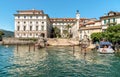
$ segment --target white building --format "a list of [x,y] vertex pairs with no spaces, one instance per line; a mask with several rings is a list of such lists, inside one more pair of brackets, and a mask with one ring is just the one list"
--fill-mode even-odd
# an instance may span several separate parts
[[32,9],[34,10],[21,10],[17,11],[17,14],[14,14],[15,20],[15,37],[18,38],[39,38],[37,37],[42,36],[46,38],[50,37],[50,33],[51,33],[52,26],[50,22],[49,16],[47,14],[43,14],[45,13],[41,10],[36,10]]
[[100,20],[94,19],[81,18],[80,15],[79,11],[77,11],[76,16],[75,18],[48,18],[50,17],[41,10],[36,10],[32,9],[34,10],[21,10],[17,11],[17,14],[14,14],[15,18],[15,37],[18,38],[38,38],[40,36],[44,36],[46,38],[50,38],[51,36],[51,32],[53,27],[57,27],[59,28],[61,32],[61,36],[65,37],[62,35],[64,35],[63,31],[66,30],[68,30],[67,27],[69,25],[72,27],[69,30],[70,33],[72,34],[73,38],[76,38],[80,40],[85,38],[83,37],[86,35],[87,35],[89,39],[92,33],[101,32],[105,30],[106,30],[109,25],[120,24],[120,12],[114,12],[112,11],[108,13],[109,14],[101,17],[100,16]]
[[94,33],[102,32],[102,30],[101,21],[99,20],[95,20],[89,19],[89,21],[88,19],[86,23],[85,21],[85,25],[81,25],[80,30],[80,40],[84,39],[84,36],[87,36],[87,38],[91,39],[91,34]]
[[110,11],[108,14],[101,17],[100,18],[102,25],[102,30],[104,31],[110,26],[117,25],[115,24],[120,24],[120,12],[118,12]]

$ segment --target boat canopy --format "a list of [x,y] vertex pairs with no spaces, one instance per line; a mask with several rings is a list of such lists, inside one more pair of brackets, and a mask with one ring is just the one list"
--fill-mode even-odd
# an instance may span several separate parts
[[112,43],[108,41],[106,42],[100,42],[100,47],[102,47],[106,45],[109,46],[113,45],[112,44]]

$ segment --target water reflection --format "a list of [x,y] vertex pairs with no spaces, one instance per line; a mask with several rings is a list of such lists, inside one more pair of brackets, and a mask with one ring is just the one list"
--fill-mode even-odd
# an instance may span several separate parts
[[29,52],[29,46],[19,46],[19,48],[17,51],[17,46],[10,46],[6,47],[4,46],[0,46],[0,52],[1,50],[0,57],[0,77],[29,77],[33,76],[42,77],[67,77],[65,76],[72,77],[99,77],[97,76],[104,77],[119,77],[120,75],[118,71],[120,70],[120,57],[117,56],[113,54],[99,54],[95,51],[86,52],[86,53],[81,52],[79,47],[75,47],[73,51],[73,47],[51,47],[45,48],[38,50],[37,48],[34,52],[34,48],[32,45]]

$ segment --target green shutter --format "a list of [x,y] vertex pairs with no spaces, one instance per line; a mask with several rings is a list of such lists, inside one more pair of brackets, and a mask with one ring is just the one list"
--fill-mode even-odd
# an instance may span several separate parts
[[115,22],[115,18],[113,18],[113,22]]
[[106,20],[104,20],[104,24],[106,24]]

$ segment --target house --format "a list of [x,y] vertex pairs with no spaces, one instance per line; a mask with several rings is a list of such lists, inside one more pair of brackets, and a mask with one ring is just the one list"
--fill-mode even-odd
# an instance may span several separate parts
[[108,14],[100,17],[102,27],[103,33],[109,26],[113,26],[117,24],[120,24],[120,12],[118,12],[110,11]]

